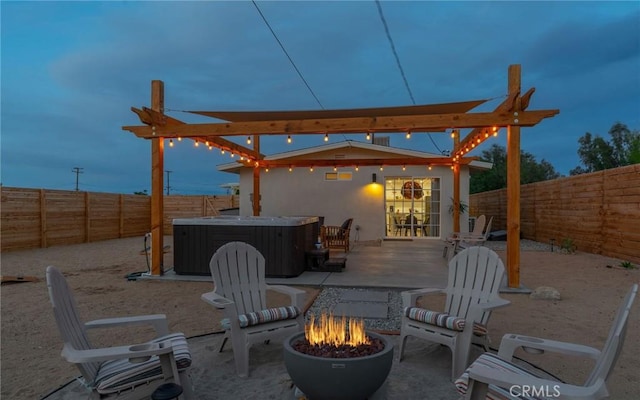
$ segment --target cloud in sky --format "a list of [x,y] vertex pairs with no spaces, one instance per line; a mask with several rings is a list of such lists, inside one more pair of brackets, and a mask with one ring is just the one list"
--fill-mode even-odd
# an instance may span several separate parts
[[[141,124],[129,107],[150,106],[150,80],[164,80],[166,113],[187,122],[211,121],[178,110],[244,110],[329,109],[407,105],[411,103],[374,1],[334,2],[260,2],[256,3],[321,104],[317,103],[284,54],[252,2],[0,2],[2,23],[2,184],[9,186],[74,189],[73,166],[85,168],[79,182],[82,190],[130,193],[150,188],[150,143],[120,129],[124,125]],[[522,149],[552,163],[563,174],[579,164],[577,139],[587,132],[607,136],[608,129],[618,121],[640,130],[640,4],[636,2],[390,2],[380,3],[411,92],[418,104],[424,104],[492,98],[492,102],[475,111],[490,110],[505,97],[508,64],[522,64],[522,89],[537,88],[529,109],[560,109],[560,114],[522,132]],[[217,172],[216,165],[231,161],[228,157],[183,143],[166,150],[165,169],[171,170],[171,185],[175,193],[221,193],[220,184],[237,180],[237,176]],[[414,135],[409,142],[400,135],[392,136],[392,146],[435,152],[452,147],[447,134],[431,134],[436,146],[424,135]],[[283,137],[263,137],[262,149],[267,155],[323,143],[320,137],[294,137],[294,145],[286,145]],[[494,143],[504,144],[504,136],[483,145],[473,155]],[[345,135],[352,140],[365,140],[360,136]]]

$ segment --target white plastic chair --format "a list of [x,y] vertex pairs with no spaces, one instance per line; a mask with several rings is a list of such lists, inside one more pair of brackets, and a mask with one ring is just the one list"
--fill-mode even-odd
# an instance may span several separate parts
[[[222,351],[227,339],[231,338],[237,374],[244,377],[249,376],[249,349],[254,344],[290,335],[304,330],[303,306],[305,291],[281,285],[267,285],[265,278],[265,260],[261,253],[251,245],[241,242],[230,242],[220,247],[211,258],[210,267],[214,285],[214,290],[201,296],[204,301],[219,309],[223,309],[226,317],[221,323],[226,333],[219,351]],[[269,289],[290,295],[291,305],[286,307],[268,308],[266,300],[266,293]]]
[[[99,399],[105,397],[121,399],[139,399],[148,398],[162,383],[173,382],[182,386],[184,398],[189,398],[191,394],[191,383],[186,371],[191,364],[191,357],[185,336],[181,333],[169,334],[166,316],[162,314],[104,319],[83,323],[78,313],[73,294],[64,276],[56,267],[48,266],[46,270],[47,284],[56,322],[64,344],[61,355],[68,361],[75,364],[81,372],[84,385],[91,391],[90,399]],[[156,339],[140,344],[101,348],[93,348],[87,334],[87,329],[116,327],[130,325],[150,325],[154,327],[157,335]]]
[[[401,322],[399,357],[401,362],[406,348],[406,340],[410,336],[442,344],[448,346],[452,352],[452,380],[458,377],[468,365],[471,343],[478,343],[488,348],[489,341],[486,327],[492,310],[510,304],[510,302],[499,297],[499,290],[505,271],[503,264],[498,255],[487,247],[471,247],[462,251],[452,258],[449,263],[448,285],[446,289],[421,289],[402,292],[404,309]],[[446,294],[446,302],[445,309],[441,311],[433,311],[418,307],[415,302],[423,295],[442,292]]]
[[[459,393],[469,400],[504,398],[515,398],[513,388],[516,388],[515,394],[522,392],[521,388],[535,388],[538,393],[550,393],[553,399],[572,399],[595,400],[610,397],[606,384],[623,346],[630,310],[638,290],[638,284],[633,284],[618,310],[607,339],[602,350],[582,345],[513,334],[504,335],[497,356],[489,353],[482,354],[456,382]],[[541,354],[548,351],[574,356],[581,356],[596,360],[594,367],[583,386],[563,383],[548,379],[542,379],[512,363],[514,352],[518,347],[531,354]],[[527,399],[531,397],[517,397]],[[528,393],[533,393],[532,389]]]

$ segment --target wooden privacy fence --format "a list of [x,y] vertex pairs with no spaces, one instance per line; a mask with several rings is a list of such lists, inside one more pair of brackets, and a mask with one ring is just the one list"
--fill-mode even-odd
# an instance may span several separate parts
[[[549,244],[553,238],[557,247],[566,239],[570,240],[582,251],[604,255],[635,263],[640,263],[640,164],[525,185],[521,185],[521,237]],[[470,209],[473,215],[485,215],[494,217],[492,230],[506,230],[506,213],[507,207],[506,189],[502,189],[470,195]]]
[[[1,203],[0,212],[1,220],[1,251],[35,248],[73,244],[128,237],[141,236],[150,231],[150,196],[123,194],[1,187]],[[177,218],[196,217],[216,215],[220,209],[239,206],[238,196],[180,196],[173,195],[164,197],[164,228],[166,234],[172,234],[172,219]]]

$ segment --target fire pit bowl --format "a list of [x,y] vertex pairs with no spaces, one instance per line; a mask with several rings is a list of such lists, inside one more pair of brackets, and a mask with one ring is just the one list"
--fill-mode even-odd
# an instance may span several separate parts
[[313,356],[297,351],[292,345],[298,341],[305,339],[305,333],[301,332],[291,336],[284,341],[284,360],[286,368],[296,387],[300,390],[311,400],[364,400],[374,394],[383,384],[391,370],[393,358],[393,345],[386,337],[372,332],[366,332],[367,337],[380,339],[384,344],[384,349],[374,354],[351,358],[332,358]]

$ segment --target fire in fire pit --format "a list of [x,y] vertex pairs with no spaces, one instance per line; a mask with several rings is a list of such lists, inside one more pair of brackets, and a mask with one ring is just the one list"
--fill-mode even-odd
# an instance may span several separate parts
[[313,314],[309,323],[305,325],[305,339],[293,343],[293,348],[302,353],[319,357],[332,358],[344,358],[361,357],[374,354],[384,349],[384,342],[379,339],[368,337],[365,332],[364,321],[360,319],[342,317],[337,318],[330,314],[322,313],[318,322]]
[[350,318],[347,322],[346,316],[338,318],[323,313],[318,321],[312,316],[310,321],[305,327],[305,332],[294,334],[284,342],[284,358],[286,367],[295,385],[311,400],[351,400],[366,399],[376,392],[385,381],[390,371],[393,358],[393,347],[385,337],[365,330],[363,320]]

